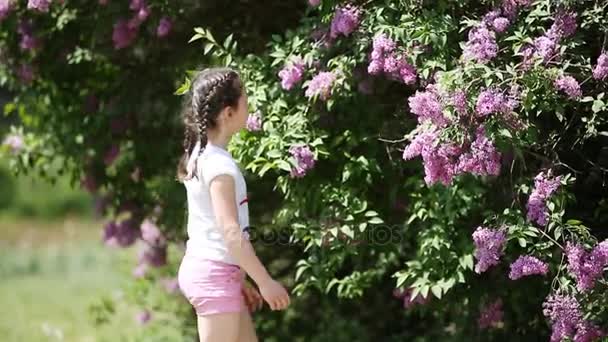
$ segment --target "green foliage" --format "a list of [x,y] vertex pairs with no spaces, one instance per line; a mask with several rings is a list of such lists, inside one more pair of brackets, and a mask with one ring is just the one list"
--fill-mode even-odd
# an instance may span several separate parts
[[[588,319],[605,326],[608,319],[605,303],[606,280],[600,280],[593,292],[580,293],[567,269],[563,248],[568,241],[577,241],[589,248],[607,237],[602,229],[608,222],[608,203],[605,196],[607,116],[606,83],[590,78],[598,56],[606,48],[607,6],[604,2],[539,0],[518,12],[507,31],[497,36],[498,54],[485,65],[461,58],[468,34],[495,3],[486,1],[356,1],[362,8],[362,21],[354,34],[329,41],[311,38],[331,23],[338,1],[325,1],[317,8],[304,10],[304,4],[249,5],[227,14],[206,3],[206,14],[196,7],[179,21],[174,38],[188,47],[161,43],[145,34],[133,48],[111,52],[95,39],[91,47],[76,43],[65,65],[43,65],[31,88],[22,87],[7,69],[0,77],[19,94],[4,110],[17,114],[32,135],[24,152],[12,160],[16,170],[39,169],[58,157],[76,182],[86,174],[94,177],[102,193],[111,195],[112,209],[131,199],[149,214],[157,204],[163,208],[160,222],[166,235],[177,243],[184,238],[184,188],[175,181],[175,166],[180,156],[181,131],[177,116],[179,96],[187,93],[196,64],[236,67],[245,83],[251,112],[262,113],[262,131],[241,131],[231,142],[230,150],[247,174],[251,214],[260,234],[286,234],[289,244],[256,242],[256,249],[274,273],[287,282],[298,299],[284,317],[263,312],[257,325],[262,336],[279,340],[371,340],[381,334],[385,340],[418,340],[546,339],[550,333],[541,305],[548,293],[560,290],[577,295]],[[503,155],[500,176],[459,175],[449,184],[427,184],[421,160],[402,161],[403,147],[422,129],[406,104],[408,98],[432,83],[443,91],[466,90],[468,112],[474,113],[478,95],[486,88],[505,90],[516,85],[520,91],[520,104],[511,117],[494,115],[484,121],[487,136]],[[373,36],[382,32],[397,42],[397,48],[417,70],[417,84],[409,86],[382,76],[367,75]],[[523,62],[524,49],[548,31],[561,5],[577,13],[578,33],[559,42],[559,60]],[[476,274],[472,232],[480,226],[506,229],[508,242],[500,264],[481,274]],[[526,204],[534,188],[534,177],[547,168],[562,176],[560,190],[547,201],[548,223],[544,228],[526,220]],[[130,299],[159,311],[173,312],[184,319],[170,326],[188,327],[191,318],[180,304],[155,297],[150,291],[160,276],[175,273],[176,260],[144,281],[134,282]],[[452,123],[441,130],[440,139],[469,148],[478,117],[460,117],[453,105],[446,105],[443,115]],[[550,264],[548,276],[508,280],[509,264],[522,254],[531,254]],[[67,4],[53,8],[55,20],[46,39],[59,42],[83,15]],[[488,331],[479,329],[476,323],[481,308],[496,298],[504,298],[504,326]],[[302,179],[289,176],[297,162],[288,149],[306,143],[314,153],[316,164]],[[337,77],[328,100],[303,94],[316,73],[331,70]],[[282,89],[277,73],[299,56],[306,66],[302,81],[289,91]],[[555,89],[554,81],[561,75],[573,75],[581,84],[584,97],[571,100]],[[426,302],[407,309],[391,295],[394,288],[410,290],[409,296]],[[180,14],[181,5],[150,0],[158,10]],[[110,166],[102,161],[112,145],[120,146],[120,157]],[[0,42],[14,54],[17,36],[3,33]],[[95,96],[100,104],[92,113],[83,108],[86,99]],[[357,91],[364,81],[373,82],[371,95]],[[104,13],[106,29],[117,16]],[[315,324],[329,319],[336,325],[330,328]],[[125,130],[112,129],[116,120],[125,123]],[[260,11],[278,21],[260,20]],[[116,11],[126,11],[126,5],[111,4]],[[238,30],[226,16],[244,24]],[[141,179],[132,176],[135,169],[141,170]]]

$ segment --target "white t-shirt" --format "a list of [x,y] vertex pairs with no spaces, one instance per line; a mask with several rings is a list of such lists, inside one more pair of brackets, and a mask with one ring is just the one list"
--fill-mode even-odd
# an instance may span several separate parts
[[215,260],[233,264],[238,264],[229,253],[221,231],[214,214],[209,191],[209,185],[212,179],[218,175],[225,174],[232,176],[235,182],[235,201],[238,213],[238,220],[242,231],[249,226],[248,198],[245,180],[236,162],[228,151],[208,142],[205,148],[198,157],[196,163],[195,176],[184,182],[187,192],[188,212],[187,229],[188,237],[186,253],[206,259]]

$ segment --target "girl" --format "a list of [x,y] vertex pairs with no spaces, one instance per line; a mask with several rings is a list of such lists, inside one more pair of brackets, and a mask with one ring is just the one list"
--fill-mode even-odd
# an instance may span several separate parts
[[[248,116],[247,95],[236,71],[225,68],[212,68],[201,71],[194,77],[183,114],[185,128],[184,153],[178,167],[178,177],[186,187],[188,207],[187,231],[188,235],[187,247],[178,272],[178,286],[197,312],[200,342],[226,342],[257,341],[250,313],[263,304],[260,294],[273,310],[283,310],[290,304],[290,298],[285,288],[271,277],[256,255],[247,233],[249,223],[246,184],[237,164],[226,148],[233,134],[245,127]],[[250,276],[257,285],[259,292],[245,282],[246,275]]]

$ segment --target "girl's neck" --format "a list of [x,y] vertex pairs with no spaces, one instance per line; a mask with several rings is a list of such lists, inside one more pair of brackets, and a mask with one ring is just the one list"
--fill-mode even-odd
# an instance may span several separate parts
[[208,143],[226,150],[231,138],[231,135],[221,134],[221,132],[213,131],[208,131],[207,138]]

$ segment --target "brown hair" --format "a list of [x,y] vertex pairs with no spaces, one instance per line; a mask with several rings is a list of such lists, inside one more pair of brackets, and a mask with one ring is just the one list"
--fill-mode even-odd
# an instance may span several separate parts
[[221,111],[226,107],[237,107],[240,98],[242,94],[242,85],[238,73],[232,69],[228,68],[209,68],[198,72],[192,80],[190,90],[186,95],[181,115],[184,126],[184,141],[183,143],[184,153],[178,164],[177,173],[178,180],[182,181],[187,177],[186,164],[194,147],[199,140],[203,149],[207,142],[207,128],[214,128],[217,124],[217,118]]

